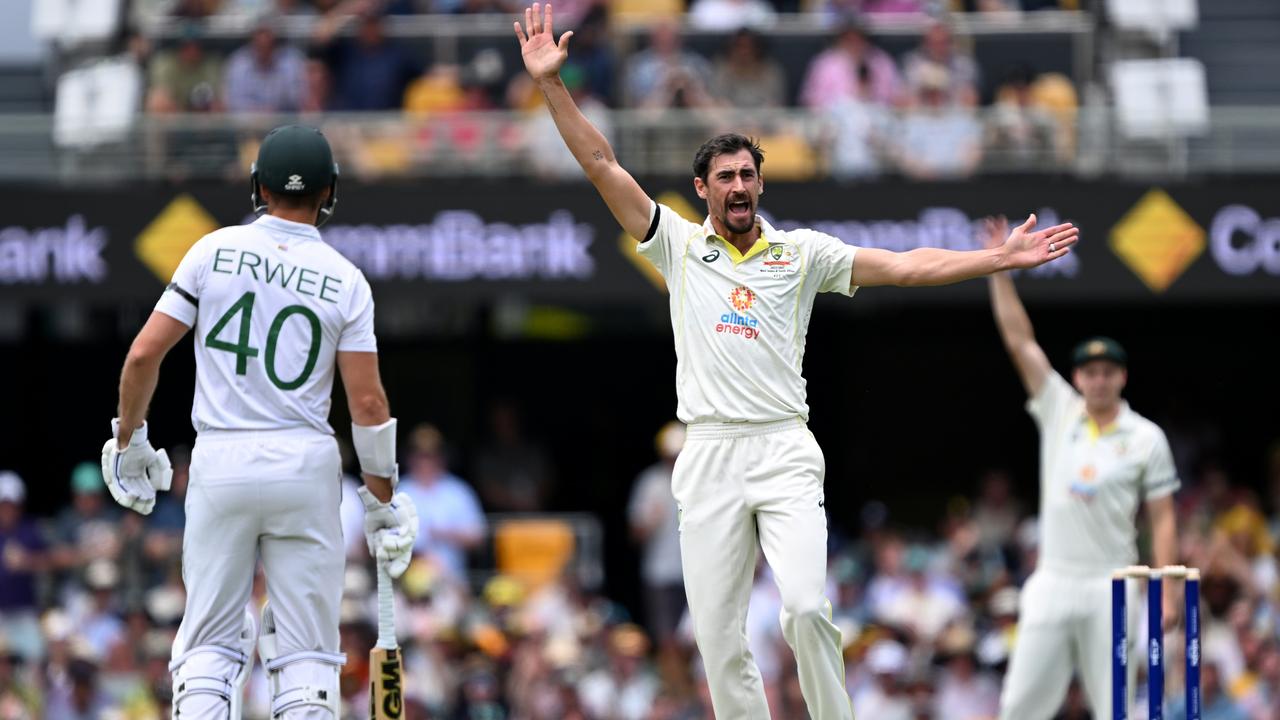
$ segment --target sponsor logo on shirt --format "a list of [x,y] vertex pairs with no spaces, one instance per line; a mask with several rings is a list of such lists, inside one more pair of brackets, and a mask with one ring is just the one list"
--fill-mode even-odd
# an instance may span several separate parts
[[720,253],[719,249],[712,249],[709,253],[705,255],[701,258],[704,263],[711,263],[715,261],[720,257]]
[[736,335],[749,339],[758,339],[760,333],[758,319],[747,313],[757,300],[754,292],[748,288],[740,286],[730,292],[728,298],[735,311],[722,314],[715,328],[717,333],[729,335]]
[[1096,496],[1098,490],[1097,479],[1097,470],[1092,464],[1088,464],[1081,467],[1077,479],[1073,481],[1070,487],[1071,494],[1083,500],[1090,501]]

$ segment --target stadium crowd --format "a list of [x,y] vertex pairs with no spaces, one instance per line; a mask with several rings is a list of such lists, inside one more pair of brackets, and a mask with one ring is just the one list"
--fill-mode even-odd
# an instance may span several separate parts
[[[771,177],[864,179],[894,173],[922,179],[966,178],[982,166],[1010,170],[1061,166],[1075,156],[1078,91],[1071,78],[1013,62],[981,67],[973,55],[974,36],[954,34],[949,18],[964,10],[1016,13],[1061,6],[1044,0],[979,0],[975,3],[910,0],[817,0],[813,1],[709,0],[651,2],[570,0],[556,6],[574,32],[573,51],[562,77],[587,115],[609,136],[619,132],[608,110],[639,112],[628,127],[653,123],[651,135],[671,135],[660,119],[680,110],[680,126],[699,138],[729,128],[758,135],[771,154]],[[522,3],[503,0],[134,0],[121,55],[145,80],[141,111],[161,118],[228,113],[243,118],[263,114],[305,114],[324,127],[353,172],[365,176],[396,175],[445,154],[463,161],[478,160],[495,147],[543,178],[577,178],[578,168],[555,135],[538,93],[511,55],[489,47],[444,58],[393,29],[413,13],[520,12]],[[779,53],[770,30],[781,12],[811,13],[826,30],[816,45]],[[891,17],[913,18],[922,30],[915,47],[899,48],[896,56],[879,46],[871,27]],[[208,32],[222,16],[246,20],[246,38],[240,47]],[[355,117],[321,116],[332,113],[400,113],[403,122],[371,126]],[[302,15],[312,18],[305,35],[285,31],[284,18]],[[177,22],[168,35],[145,31],[157,17]],[[254,131],[239,138],[240,157],[252,156]],[[807,112],[772,114],[761,111],[789,109]]]
[[[658,460],[635,480],[629,509],[643,600],[631,609],[583,586],[572,571],[538,577],[498,572],[475,552],[490,531],[482,508],[545,509],[542,491],[555,475],[544,451],[523,437],[512,417],[495,412],[494,441],[472,457],[467,467],[483,479],[470,484],[449,472],[441,433],[429,425],[415,428],[406,442],[402,482],[419,504],[422,525],[414,562],[398,586],[398,632],[405,656],[408,717],[459,720],[697,720],[711,716],[681,592],[670,470],[683,440],[682,428],[673,423],[658,435]],[[180,560],[188,454],[176,448],[173,491],[163,494],[150,517],[119,511],[106,494],[97,462],[78,464],[70,478],[71,503],[55,517],[29,517],[23,509],[27,483],[13,472],[0,472],[0,719],[143,719],[168,718],[170,644],[184,608]],[[905,526],[884,503],[870,502],[856,512],[857,527],[832,531],[828,596],[844,638],[848,686],[857,716],[882,720],[975,720],[994,717],[1019,615],[1019,587],[1037,563],[1033,480],[993,470],[977,481],[974,493],[952,497],[935,528]],[[1267,477],[1236,484],[1215,462],[1199,461],[1177,496],[1181,562],[1202,569],[1203,717],[1218,720],[1280,719],[1280,450],[1270,455]],[[375,638],[371,567],[362,537],[355,479],[349,476],[342,510],[349,546],[342,612],[343,698],[350,718],[362,717],[367,706],[368,652]],[[805,717],[792,658],[779,629],[780,600],[766,565],[759,566],[746,624],[750,645],[762,672],[774,718]],[[1181,630],[1167,635],[1167,717],[1181,718]],[[266,718],[266,681],[259,666],[248,688],[247,717]],[[1072,691],[1060,717],[1087,718],[1081,693]],[[1134,717],[1145,718],[1142,678]],[[255,584],[255,604],[266,601],[260,573]]]

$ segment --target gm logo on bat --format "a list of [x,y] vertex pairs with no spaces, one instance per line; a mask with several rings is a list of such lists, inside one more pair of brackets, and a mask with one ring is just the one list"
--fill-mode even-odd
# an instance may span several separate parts
[[397,720],[402,718],[403,704],[401,685],[400,665],[398,659],[393,656],[381,664],[379,680],[382,692],[371,694],[371,704],[377,703],[377,696],[381,695],[382,701],[380,711],[376,708],[370,707],[370,717],[386,720]]

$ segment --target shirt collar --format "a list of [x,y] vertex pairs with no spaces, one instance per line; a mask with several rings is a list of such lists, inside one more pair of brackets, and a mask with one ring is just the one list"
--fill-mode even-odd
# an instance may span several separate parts
[[737,247],[717,234],[709,215],[704,219],[703,229],[707,240],[717,240],[724,246],[735,265],[742,263],[764,252],[770,245],[774,243],[777,232],[764,218],[757,213],[756,222],[760,229],[760,234],[753,246],[744,254],[739,251]]
[[285,220],[269,214],[263,214],[253,224],[274,232],[282,232],[296,237],[300,239],[309,239],[320,240],[321,236],[317,227],[313,225]]
[[[1107,428],[1099,428],[1098,433],[1103,436],[1120,431],[1128,431],[1132,429],[1135,417],[1127,401],[1121,400],[1119,410],[1115,418]],[[1092,420],[1082,403],[1080,414],[1080,422],[1087,427],[1092,427]]]

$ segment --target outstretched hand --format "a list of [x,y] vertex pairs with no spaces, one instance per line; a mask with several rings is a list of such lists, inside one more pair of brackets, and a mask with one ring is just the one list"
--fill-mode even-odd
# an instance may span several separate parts
[[565,32],[557,43],[553,31],[553,17],[552,6],[548,3],[545,7],[545,14],[539,3],[535,3],[525,10],[525,23],[523,27],[518,21],[514,23],[515,33],[520,43],[522,56],[526,69],[535,80],[549,79],[556,76],[568,57],[568,43],[573,34],[572,30]]
[[1026,221],[1009,233],[1007,220],[1003,217],[985,220],[986,235],[984,244],[987,249],[1003,249],[1008,268],[1028,268],[1035,267],[1068,254],[1070,247],[1078,241],[1079,229],[1071,223],[1065,223],[1041,230],[1034,230],[1038,218],[1032,213]]

